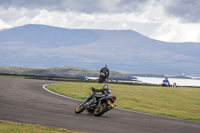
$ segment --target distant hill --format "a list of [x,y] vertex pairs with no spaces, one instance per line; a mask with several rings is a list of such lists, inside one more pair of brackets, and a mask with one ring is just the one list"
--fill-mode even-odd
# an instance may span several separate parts
[[98,39],[98,35],[93,32],[89,30],[80,30],[66,29],[53,27],[42,25],[26,25],[24,26],[18,27],[6,30],[1,31],[0,34],[0,41],[3,42],[22,43],[33,44],[30,46],[33,46],[45,48],[55,48],[60,47],[73,46],[87,44],[95,41]]
[[[98,77],[99,75],[99,71],[86,69],[82,68],[74,67],[60,67],[41,69],[43,68],[32,68],[14,67],[10,67],[0,66],[0,74],[4,74],[19,75],[36,76],[47,76],[51,77],[68,78],[73,78],[84,79],[87,77]],[[119,72],[114,71],[110,71],[110,74],[109,79],[112,80],[128,80],[137,79],[128,74],[127,74]]]
[[72,78],[76,78],[85,79],[86,76],[98,76],[98,72],[96,71],[81,68],[73,67],[62,67],[48,68],[44,69],[40,68],[31,68],[13,67],[4,67],[0,66],[0,74],[10,74],[19,75],[23,75],[44,76],[59,77]]
[[124,72],[143,73],[153,73],[164,74],[179,75],[183,73],[187,75],[200,75],[200,55],[199,51],[200,47],[200,43],[192,43],[188,42],[184,43],[174,43],[164,42],[152,39],[130,30],[99,30],[77,29],[67,29],[43,25],[27,25],[13,28],[0,31],[0,55],[1,59],[0,64],[2,66],[10,66],[42,68],[70,66],[79,67],[96,70],[101,68],[103,65],[108,64],[110,69]]

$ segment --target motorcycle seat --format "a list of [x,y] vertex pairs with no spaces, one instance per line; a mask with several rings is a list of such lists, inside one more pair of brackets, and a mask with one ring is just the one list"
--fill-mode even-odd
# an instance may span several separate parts
[[97,98],[101,98],[106,96],[104,95],[96,94],[95,97]]

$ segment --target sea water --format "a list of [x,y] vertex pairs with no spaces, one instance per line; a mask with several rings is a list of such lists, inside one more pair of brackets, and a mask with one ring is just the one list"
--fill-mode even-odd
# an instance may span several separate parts
[[[168,78],[168,79],[170,83],[171,86],[173,84],[176,83],[176,86],[196,86],[200,87],[200,80],[199,80],[200,78],[194,77],[196,78],[191,79],[175,78]],[[153,77],[138,77],[136,76],[137,79],[143,83],[159,84],[162,84],[162,82],[164,79],[165,78]]]

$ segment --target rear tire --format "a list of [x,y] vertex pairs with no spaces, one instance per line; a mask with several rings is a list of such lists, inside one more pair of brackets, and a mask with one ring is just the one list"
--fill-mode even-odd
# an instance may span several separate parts
[[104,114],[107,110],[107,104],[105,103],[101,103],[100,108],[99,109],[95,109],[93,113],[94,113],[94,116],[100,116]]
[[102,78],[99,78],[99,83],[103,83],[102,80]]
[[105,78],[99,78],[99,83],[103,83],[107,80]]
[[75,113],[78,114],[85,110],[85,106],[84,108],[85,104],[86,103],[82,102],[75,108]]

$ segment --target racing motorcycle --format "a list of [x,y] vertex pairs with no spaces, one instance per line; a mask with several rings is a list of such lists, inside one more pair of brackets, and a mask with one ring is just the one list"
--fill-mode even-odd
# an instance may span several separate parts
[[115,102],[116,98],[115,96],[111,96],[110,94],[105,95],[101,95],[97,94],[96,93],[94,90],[92,94],[89,94],[88,98],[84,101],[79,104],[75,109],[75,113],[78,114],[82,112],[86,109],[86,111],[87,111],[94,114],[94,116],[100,116],[104,114],[106,112],[114,108],[116,106],[113,103]]
[[99,81],[97,82],[101,83],[105,83],[106,81],[106,77],[104,73],[100,73],[99,76]]

